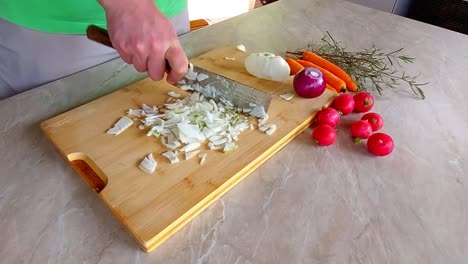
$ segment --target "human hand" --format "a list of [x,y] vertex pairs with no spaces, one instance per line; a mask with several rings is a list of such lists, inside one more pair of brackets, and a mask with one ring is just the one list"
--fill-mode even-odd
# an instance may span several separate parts
[[169,19],[166,18],[155,5],[153,0],[98,0],[106,11],[107,27],[112,44],[126,63],[133,64],[136,70],[140,72],[148,72],[149,76],[154,80],[161,80],[167,71],[167,82],[174,83],[182,79],[188,70],[188,59],[178,40],[175,30]]

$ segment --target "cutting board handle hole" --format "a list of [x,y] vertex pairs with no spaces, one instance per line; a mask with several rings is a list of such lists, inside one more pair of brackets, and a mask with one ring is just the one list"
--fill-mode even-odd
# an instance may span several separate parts
[[72,166],[89,186],[98,193],[99,193],[104,189],[107,184],[108,180],[104,173],[102,171],[86,154],[82,153],[73,153],[68,155],[68,158]]

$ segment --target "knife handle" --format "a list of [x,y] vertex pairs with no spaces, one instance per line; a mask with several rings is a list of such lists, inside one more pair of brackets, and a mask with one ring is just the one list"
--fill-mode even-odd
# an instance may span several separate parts
[[[94,25],[89,25],[87,28],[86,32],[87,38],[98,43],[102,44],[111,48],[114,48],[111,41],[107,30],[98,26]],[[166,64],[166,72],[170,72],[171,68],[169,63],[166,58],[165,62]]]
[[114,49],[107,30],[98,26],[94,25],[90,25],[89,27],[88,25],[86,32],[88,40],[89,39]]

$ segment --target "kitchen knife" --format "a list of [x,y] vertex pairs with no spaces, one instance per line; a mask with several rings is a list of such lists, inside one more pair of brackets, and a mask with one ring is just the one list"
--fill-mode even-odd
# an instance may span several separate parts
[[264,118],[271,102],[272,96],[269,94],[254,88],[248,86],[228,78],[212,72],[192,64],[190,64],[188,72],[182,80],[175,84],[177,86],[184,90],[189,91],[194,90],[199,92],[208,98],[211,98],[228,106],[242,110],[252,110],[251,115]]
[[[178,87],[189,92],[194,91],[198,91],[206,97],[222,103],[227,106],[250,111],[251,115],[261,118],[265,117],[272,99],[272,95],[257,89],[248,86],[228,78],[212,72],[192,64],[189,64],[189,71],[182,80],[175,84]],[[87,29],[87,38],[107,46],[113,48],[110,38],[106,29],[91,24]],[[169,66],[167,60],[165,65]]]

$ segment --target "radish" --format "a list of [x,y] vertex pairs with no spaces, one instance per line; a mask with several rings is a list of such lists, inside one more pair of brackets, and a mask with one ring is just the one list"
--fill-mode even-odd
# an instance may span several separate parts
[[392,138],[388,135],[384,133],[375,133],[369,137],[368,141],[367,142],[367,147],[370,152],[377,156],[385,156],[390,154],[393,150],[394,146],[394,142]]
[[354,110],[355,104],[353,97],[349,94],[341,94],[335,98],[332,103],[331,107],[339,111],[342,115],[346,115],[351,113]]
[[318,111],[315,117],[315,123],[318,125],[325,124],[329,125],[333,127],[336,127],[340,119],[340,115],[338,111],[336,109],[329,107]]
[[328,146],[333,144],[336,140],[336,133],[335,129],[331,126],[330,125],[322,124],[314,128],[313,132],[312,137],[317,144],[321,146]]
[[380,115],[376,113],[372,112],[370,113],[364,114],[361,118],[361,120],[368,120],[370,125],[371,125],[373,131],[376,131],[382,128],[384,123],[384,121],[381,115]]
[[356,143],[360,143],[362,139],[366,139],[371,135],[373,131],[371,126],[367,120],[360,120],[355,122],[351,125],[351,134],[354,139],[355,144]]
[[354,112],[367,112],[372,109],[373,105],[374,105],[374,101],[373,97],[370,93],[366,92],[357,92],[353,97],[353,99],[355,103]]

